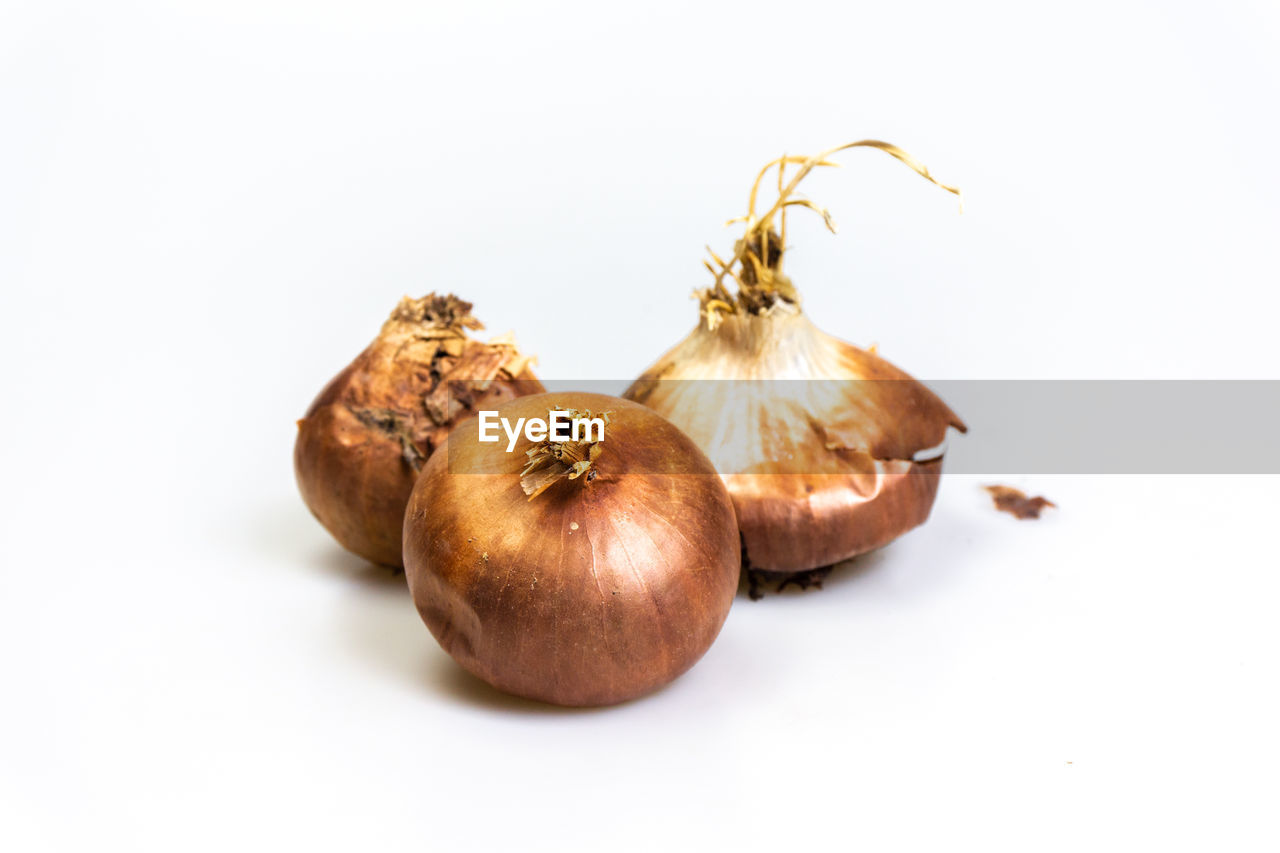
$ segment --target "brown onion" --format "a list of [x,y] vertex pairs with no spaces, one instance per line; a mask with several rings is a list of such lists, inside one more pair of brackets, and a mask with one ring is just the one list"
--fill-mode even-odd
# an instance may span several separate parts
[[[432,294],[420,299],[403,298],[372,343],[322,390],[299,423],[294,455],[296,477],[306,505],[343,547],[373,562],[399,567],[405,505],[422,466],[457,421],[469,417],[475,407],[491,408],[518,395],[544,391],[528,367],[533,359],[520,353],[509,335],[486,343],[471,338],[466,332],[484,327],[471,315],[472,305],[453,296]],[[449,392],[453,380],[467,380],[471,394]]]
[[666,684],[693,665],[717,637],[737,589],[740,570],[739,538],[730,496],[707,458],[684,434],[650,409],[614,397],[576,392],[526,396],[497,408],[500,418],[547,418],[550,410],[608,413],[603,442],[533,442],[522,436],[511,453],[506,442],[481,443],[479,419],[462,422],[427,463],[411,497],[405,519],[404,548],[406,575],[418,611],[441,646],[469,671],[505,692],[562,705],[606,705],[637,697]]
[[[798,291],[781,271],[788,206],[799,204],[819,211],[834,232],[828,211],[792,197],[797,184],[813,167],[831,165],[828,156],[845,148],[864,146],[885,150],[936,184],[926,168],[897,147],[868,139],[809,158],[789,157],[774,161],[762,170],[751,193],[746,233],[728,264],[713,254],[715,285],[700,292],[700,325],[640,376],[624,396],[656,409],[687,433],[708,455],[723,476],[734,501],[743,537],[745,563],[753,569],[789,573],[821,568],[881,546],[926,520],[936,494],[942,454],[923,460],[917,456],[942,446],[948,426],[966,429],[956,415],[927,388],[880,357],[821,332],[801,310]],[[778,200],[763,216],[754,215],[761,180],[771,167],[778,169]],[[784,182],[787,165],[801,166],[789,183]],[[735,279],[738,292],[730,294],[724,279]]]

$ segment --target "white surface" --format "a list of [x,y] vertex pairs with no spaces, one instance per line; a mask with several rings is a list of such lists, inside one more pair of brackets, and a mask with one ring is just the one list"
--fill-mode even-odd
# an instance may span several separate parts
[[7,363],[0,489],[0,848],[31,849],[587,849],[860,847],[864,849],[1274,848],[1278,708],[1274,477],[1037,477],[1016,482],[1062,505],[1037,525],[994,513],[973,478],[946,479],[931,523],[813,593],[737,603],[718,643],[696,668],[661,694],[612,710],[568,713],[505,699],[463,676],[423,629],[400,583],[338,551],[297,499],[289,464],[294,421],[323,382],[361,349],[400,294],[456,288],[495,332],[514,327],[551,378],[629,378],[692,326],[702,244],[728,249],[749,181],[764,160],[869,135],[898,142],[966,191],[967,211],[876,152],[855,152],[807,187],[843,227],[837,239],[810,221],[793,228],[790,270],[820,326],[882,352],[920,377],[1278,377],[1276,347],[1280,18],[1273,3],[888,4],[661,6],[223,2],[9,3],[0,8],[0,352]]

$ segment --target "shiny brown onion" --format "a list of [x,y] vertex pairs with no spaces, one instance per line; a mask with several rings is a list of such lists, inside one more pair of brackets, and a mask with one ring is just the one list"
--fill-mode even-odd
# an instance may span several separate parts
[[[813,158],[782,158],[764,167],[751,194],[746,232],[728,263],[713,254],[714,286],[701,291],[699,326],[642,374],[623,396],[652,407],[676,424],[705,451],[722,474],[735,503],[743,538],[745,563],[751,568],[781,574],[822,568],[884,545],[927,519],[937,491],[947,427],[966,428],[956,415],[926,387],[880,357],[820,331],[801,310],[799,293],[781,269],[788,205],[803,204],[792,197],[797,184],[811,169],[829,164],[835,149]],[[771,167],[778,170],[778,201],[762,216],[755,213],[761,180]],[[875,140],[843,145],[882,149],[937,184],[924,166],[896,147]],[[788,166],[800,166],[788,183],[785,172]],[[828,212],[815,207],[833,229]]]
[[418,611],[441,646],[464,667],[503,692],[571,707],[609,705],[644,695],[670,682],[700,659],[720,631],[737,589],[740,570],[739,538],[731,498],[705,455],[680,431],[652,410],[617,398],[576,392],[527,396],[498,408],[504,418],[546,418],[551,409],[608,415],[604,439],[597,444],[534,442],[522,437],[512,453],[506,451],[507,441],[480,443],[478,418],[463,422],[428,461],[410,499],[403,532],[406,575]]
[[299,422],[294,454],[296,478],[306,506],[343,547],[373,562],[397,567],[402,565],[401,547],[404,510],[420,469],[455,423],[470,416],[477,407],[491,408],[516,396],[545,390],[530,370],[531,357],[521,354],[509,335],[484,343],[467,334],[483,327],[471,314],[472,305],[453,296],[429,295],[420,299],[404,298],[384,324],[377,338],[323,389]]

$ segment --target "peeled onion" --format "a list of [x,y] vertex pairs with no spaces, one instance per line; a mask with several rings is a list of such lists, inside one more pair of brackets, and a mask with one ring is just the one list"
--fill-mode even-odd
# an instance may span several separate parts
[[[372,343],[322,390],[299,423],[294,455],[296,477],[306,505],[343,547],[373,562],[397,567],[402,565],[401,546],[405,506],[423,464],[457,421],[469,416],[476,407],[491,408],[518,395],[544,391],[530,370],[531,357],[521,353],[509,335],[485,343],[471,338],[467,331],[484,328],[471,314],[472,305],[453,296],[430,294],[420,299],[403,298]],[[450,393],[450,384],[462,379],[470,393]]]
[[[927,519],[937,491],[947,428],[966,429],[957,416],[925,386],[880,357],[820,331],[801,309],[798,291],[782,271],[788,206],[802,205],[818,211],[834,232],[828,212],[794,196],[796,185],[813,168],[830,164],[830,155],[845,148],[870,146],[887,152],[936,184],[923,165],[890,144],[867,140],[810,158],[786,157],[766,165],[752,190],[746,232],[728,263],[713,254],[715,285],[699,292],[699,326],[642,374],[623,396],[655,409],[687,433],[720,470],[736,508],[748,568],[788,574],[821,568],[881,546]],[[762,178],[770,168],[778,169],[778,200],[765,214],[756,217],[755,206]],[[788,184],[784,173],[791,164],[801,167]],[[725,279],[736,281],[737,293],[730,293]]]
[[643,695],[675,679],[702,656],[719,632],[737,589],[740,570],[739,538],[731,498],[710,462],[690,439],[652,410],[611,396],[574,392],[526,396],[497,408],[500,418],[547,418],[551,409],[608,415],[603,441],[554,443],[521,437],[511,453],[506,442],[482,443],[478,418],[460,424],[427,463],[413,491],[405,517],[404,548],[406,575],[418,611],[441,646],[469,671],[505,692],[562,705],[607,705]]

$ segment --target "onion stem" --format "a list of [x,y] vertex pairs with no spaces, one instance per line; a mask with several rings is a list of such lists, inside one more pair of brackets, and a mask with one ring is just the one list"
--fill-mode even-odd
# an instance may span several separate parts
[[[707,247],[718,268],[706,264],[714,276],[713,287],[697,292],[704,312],[713,328],[718,320],[711,315],[717,312],[734,313],[741,310],[759,310],[772,306],[778,297],[793,302],[794,290],[781,272],[781,257],[785,249],[787,207],[801,206],[819,213],[830,232],[837,233],[829,211],[806,199],[792,198],[800,182],[815,168],[839,166],[830,156],[857,147],[875,148],[889,154],[938,187],[960,197],[961,191],[934,178],[926,166],[907,152],[887,142],[865,139],[839,146],[810,157],[785,155],[769,162],[758,173],[750,191],[746,216],[730,220],[729,225],[744,220],[748,226],[727,263]],[[769,170],[777,168],[777,197],[765,213],[758,217],[756,211],[761,186]],[[738,288],[737,298],[730,294],[724,282],[726,276],[733,278]],[[770,263],[770,234],[776,237],[775,255]],[[796,173],[787,180],[787,166],[798,166]],[[775,217],[779,224],[779,231],[772,230]],[[736,266],[742,270],[741,276],[733,270]]]

